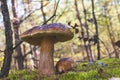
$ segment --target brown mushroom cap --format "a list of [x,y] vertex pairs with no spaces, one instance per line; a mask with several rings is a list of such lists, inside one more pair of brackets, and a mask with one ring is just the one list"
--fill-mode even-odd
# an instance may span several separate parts
[[70,29],[71,29],[69,26],[61,24],[62,23],[52,23],[54,24],[49,24],[40,26],[36,26],[32,28],[31,29],[26,31],[20,35],[21,39],[24,41],[29,43],[33,45],[41,45],[41,44],[43,37],[48,36],[54,37],[54,42],[62,42],[67,41],[73,38],[74,34],[73,33]]

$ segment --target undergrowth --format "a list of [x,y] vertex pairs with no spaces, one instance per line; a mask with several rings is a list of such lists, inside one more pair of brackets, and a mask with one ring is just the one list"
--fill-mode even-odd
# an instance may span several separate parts
[[81,63],[73,70],[75,71],[70,71],[70,72],[59,75],[55,75],[50,77],[42,77],[44,78],[39,77],[38,72],[36,71],[24,70],[16,71],[14,70],[10,71],[10,73],[8,77],[3,79],[4,80],[107,80],[112,77],[120,77],[120,59],[110,58],[112,59],[105,59],[99,60],[107,65],[103,66],[102,66],[96,63],[99,61],[96,61],[95,63],[88,65],[88,63]]

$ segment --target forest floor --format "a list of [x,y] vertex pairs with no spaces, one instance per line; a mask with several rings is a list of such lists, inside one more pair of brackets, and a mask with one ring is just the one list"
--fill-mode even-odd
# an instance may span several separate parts
[[[57,75],[51,77],[44,77],[44,78],[40,78],[38,74],[37,71],[31,71],[31,70],[21,70],[21,71],[14,71],[14,70],[11,70],[9,76],[6,78],[1,80],[120,80],[120,79],[117,79],[117,78],[120,78],[120,59],[111,58],[111,59],[103,59],[98,61],[95,61],[94,63],[93,62],[90,62],[88,63],[88,62],[83,62],[78,64],[76,68],[75,67],[73,71],[69,71],[69,72],[63,74]],[[113,78],[116,78],[116,79],[113,79]],[[110,79],[111,77],[112,79]]]

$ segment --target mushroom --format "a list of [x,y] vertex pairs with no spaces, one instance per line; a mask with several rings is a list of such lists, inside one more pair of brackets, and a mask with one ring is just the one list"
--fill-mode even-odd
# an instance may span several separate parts
[[61,58],[56,64],[56,71],[61,74],[62,73],[64,73],[72,70],[77,66],[75,61],[71,58]]
[[22,40],[33,45],[36,45],[41,46],[40,51],[39,68],[38,66],[39,75],[42,76],[47,76],[54,75],[55,73],[54,63],[53,58],[54,48],[54,44],[58,42],[64,42],[69,40],[73,38],[74,35],[71,27],[67,25],[64,25],[60,23],[55,23],[51,24],[48,24],[40,26],[36,26],[32,28],[31,29],[26,31],[20,35],[21,40]]

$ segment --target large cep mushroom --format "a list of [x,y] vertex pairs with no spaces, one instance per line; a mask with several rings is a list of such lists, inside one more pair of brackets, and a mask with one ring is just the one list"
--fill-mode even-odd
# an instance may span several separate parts
[[74,35],[70,27],[71,26],[60,24],[62,23],[55,23],[51,24],[48,24],[40,26],[36,26],[31,29],[26,31],[20,35],[21,39],[24,41],[33,45],[36,45],[41,46],[40,51],[40,57],[38,71],[39,69],[39,75],[42,76],[47,76],[54,75],[55,73],[54,63],[53,58],[54,48],[54,44],[58,42],[64,42],[69,40],[73,38]]

